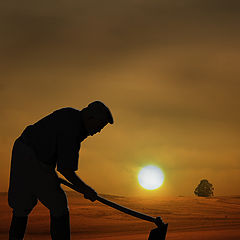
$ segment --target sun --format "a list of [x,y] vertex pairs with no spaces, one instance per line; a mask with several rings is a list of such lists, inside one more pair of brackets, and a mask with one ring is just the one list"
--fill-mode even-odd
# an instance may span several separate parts
[[163,183],[164,179],[164,175],[161,169],[153,165],[149,165],[144,167],[140,170],[140,171],[138,175],[138,180],[140,185],[144,188],[148,190],[154,190],[160,187]]

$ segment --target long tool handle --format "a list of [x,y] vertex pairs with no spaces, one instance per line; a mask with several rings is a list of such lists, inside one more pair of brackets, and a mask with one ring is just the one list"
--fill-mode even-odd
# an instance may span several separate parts
[[[125,207],[117,204],[113,202],[99,196],[97,196],[97,200],[102,203],[118,210],[132,216],[145,220],[151,222],[156,223],[156,219],[148,215],[138,212],[135,211]],[[60,183],[64,184],[65,185],[78,192],[82,193],[78,188],[69,182],[61,178],[59,178]]]
[[127,214],[141,219],[144,220],[151,222],[154,222],[155,224],[155,218],[152,217],[148,215],[135,211],[120,205],[106,199],[99,196],[98,195],[97,200],[104,204],[116,209],[122,212]]

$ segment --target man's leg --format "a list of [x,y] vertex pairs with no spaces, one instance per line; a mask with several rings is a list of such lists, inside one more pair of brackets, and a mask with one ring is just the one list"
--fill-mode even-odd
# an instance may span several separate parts
[[50,214],[50,230],[51,236],[53,240],[70,240],[70,228],[69,213],[67,213],[61,216],[57,216],[57,217]]
[[40,163],[39,162],[41,171],[38,172],[39,176],[38,179],[40,180],[35,182],[36,187],[35,192],[37,197],[42,204],[49,209],[50,215],[50,230],[51,236],[53,240],[70,240],[70,227],[69,212],[67,198],[65,193],[61,187],[56,173],[53,169],[52,172]]
[[54,191],[52,192],[44,193],[43,195],[39,196],[39,201],[49,209],[50,213],[50,231],[52,239],[53,240],[70,240],[70,222],[69,213],[66,195],[65,194],[63,190],[59,187],[60,188],[58,192]]
[[25,232],[27,224],[28,216],[21,217],[17,217],[17,216],[13,214],[10,228],[9,233],[9,240],[22,240],[24,237]]
[[37,203],[37,198],[31,193],[31,189],[29,188],[29,184],[31,181],[28,174],[31,167],[27,162],[31,162],[32,157],[31,154],[22,142],[18,138],[14,144],[12,152],[11,166],[9,186],[8,195],[8,201],[9,205],[13,210],[12,220],[9,231],[9,240],[23,240],[25,231],[27,225],[28,215]]
[[56,184],[55,189],[47,188],[45,190],[42,194],[38,195],[39,201],[49,209],[50,215],[50,231],[52,239],[53,240],[70,240],[70,223],[68,205],[66,196],[64,192],[60,187],[61,186],[57,185]]
[[[27,224],[28,219],[28,215],[29,215],[31,211],[37,203],[37,199],[33,197],[31,198],[27,198],[24,194],[22,199],[21,200],[19,196],[17,200],[17,204],[15,204],[12,215],[12,219],[9,231],[9,240],[22,240],[24,237],[25,232]],[[23,202],[24,200],[24,204]]]

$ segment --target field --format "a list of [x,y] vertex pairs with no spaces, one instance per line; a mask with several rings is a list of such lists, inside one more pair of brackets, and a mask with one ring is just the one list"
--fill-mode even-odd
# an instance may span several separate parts
[[[104,195],[101,196],[125,206],[152,216],[161,216],[165,222],[169,222],[169,227],[166,240],[240,240],[240,196],[222,196],[210,198],[188,197],[177,197],[153,199]],[[150,230],[155,228],[154,224],[126,215],[97,202],[93,203],[85,199],[79,194],[72,192],[67,192],[71,218],[71,239],[74,240],[104,240],[147,240]],[[30,215],[26,233],[24,240],[50,240],[49,227],[49,211],[39,202]],[[8,230],[11,218],[11,210],[7,204],[7,194],[3,192],[0,196],[0,239],[4,240],[8,239]]]

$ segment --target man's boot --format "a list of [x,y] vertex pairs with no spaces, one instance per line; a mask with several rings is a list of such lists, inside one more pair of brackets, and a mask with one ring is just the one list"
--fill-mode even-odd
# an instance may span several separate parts
[[9,240],[23,240],[26,228],[28,217],[29,216],[19,217],[18,217],[13,214],[10,228],[9,233]]
[[66,213],[65,215],[57,217],[50,215],[50,231],[52,239],[53,240],[70,240],[70,226],[69,213]]

